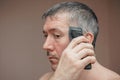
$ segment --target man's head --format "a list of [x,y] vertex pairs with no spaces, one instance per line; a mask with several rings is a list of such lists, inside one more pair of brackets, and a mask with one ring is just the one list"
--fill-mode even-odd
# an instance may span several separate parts
[[[88,34],[86,33],[92,34],[92,38],[93,38],[92,42],[96,42],[96,40],[98,32],[98,21],[96,16],[94,12],[87,6],[81,3],[77,2],[63,2],[58,4],[57,4],[49,9],[43,14],[42,18],[45,19],[44,29],[44,33],[46,37],[46,41],[43,47],[43,48],[49,52],[49,58],[52,65],[53,70],[55,70],[57,66],[59,59],[63,50],[66,48],[70,41],[69,42],[69,38],[68,31],[70,26],[79,27],[81,27],[83,31],[83,34]],[[93,44],[94,46],[96,45],[94,44]]]

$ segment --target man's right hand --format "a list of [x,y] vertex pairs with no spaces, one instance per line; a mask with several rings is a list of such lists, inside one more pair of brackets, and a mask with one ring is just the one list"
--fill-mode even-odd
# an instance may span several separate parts
[[52,76],[51,76],[50,80],[77,80],[79,79],[81,74],[87,64],[88,65],[89,63],[93,63],[91,64],[95,63],[96,59],[94,55],[95,55],[92,43],[90,43],[88,39],[86,37],[82,36],[76,38],[74,38],[63,52],[60,59],[59,63],[56,70]]

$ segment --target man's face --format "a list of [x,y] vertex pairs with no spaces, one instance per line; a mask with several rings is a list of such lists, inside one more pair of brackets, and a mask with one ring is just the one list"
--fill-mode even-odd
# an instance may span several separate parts
[[68,45],[70,41],[69,40],[68,34],[69,26],[67,20],[66,14],[60,14],[60,15],[49,17],[47,17],[47,18],[44,25],[43,32],[46,38],[45,42],[43,46],[43,49],[47,50],[48,54],[48,58],[51,64],[52,69],[55,70],[56,70],[58,64],[63,51],[67,46]]

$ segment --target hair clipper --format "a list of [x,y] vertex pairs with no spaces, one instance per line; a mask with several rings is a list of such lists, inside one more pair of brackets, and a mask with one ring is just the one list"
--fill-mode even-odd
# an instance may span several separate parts
[[[82,36],[83,34],[83,32],[81,28],[79,27],[69,27],[69,37],[71,41],[73,38],[79,37],[77,36]],[[83,69],[90,70],[92,68],[91,63],[90,63]]]

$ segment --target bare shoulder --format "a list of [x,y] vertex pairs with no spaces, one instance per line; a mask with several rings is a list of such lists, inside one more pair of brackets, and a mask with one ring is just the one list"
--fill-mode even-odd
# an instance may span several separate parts
[[107,74],[109,75],[108,80],[120,80],[120,75],[113,71],[110,70],[109,69]]
[[120,80],[120,75],[119,75],[117,76],[112,80]]
[[38,80],[47,80],[52,76],[53,72],[49,72],[45,74]]
[[[95,70],[94,69],[95,74],[93,74],[97,77],[94,79],[99,80],[120,80],[120,75],[117,73],[101,65],[96,63],[97,66]],[[97,74],[98,72],[100,74]],[[97,73],[96,72],[97,70]]]
[[114,72],[111,74],[111,79],[109,80],[120,80],[120,75]]

